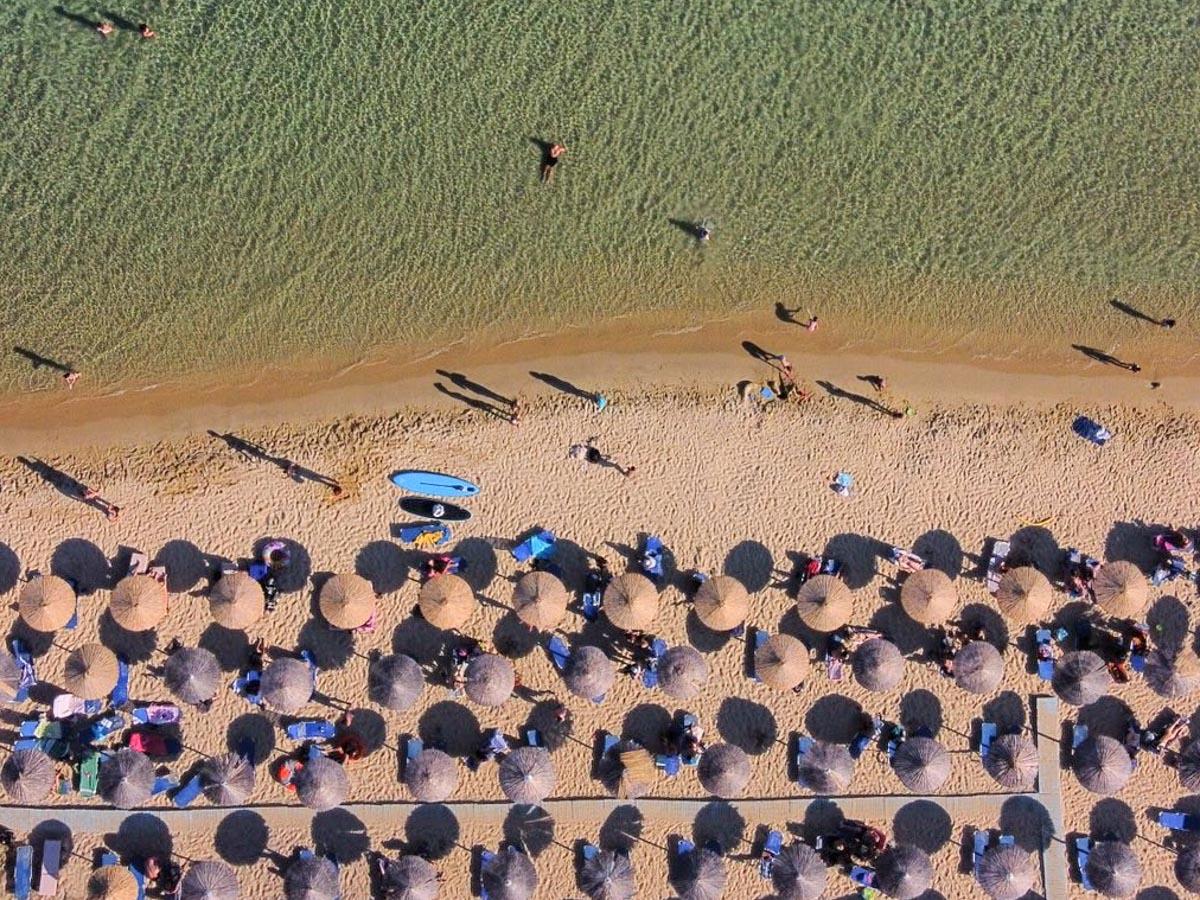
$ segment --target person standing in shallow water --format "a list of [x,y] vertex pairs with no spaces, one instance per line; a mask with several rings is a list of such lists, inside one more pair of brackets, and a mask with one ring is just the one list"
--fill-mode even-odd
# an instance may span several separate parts
[[559,143],[554,143],[546,150],[541,167],[540,172],[542,182],[548,184],[552,182],[554,170],[558,163],[561,156],[566,150],[565,146]]

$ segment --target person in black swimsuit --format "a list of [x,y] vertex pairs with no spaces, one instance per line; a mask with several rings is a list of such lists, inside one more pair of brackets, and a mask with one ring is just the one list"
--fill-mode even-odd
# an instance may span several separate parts
[[543,183],[549,183],[552,181],[554,169],[558,162],[560,157],[566,150],[565,146],[559,143],[553,143],[546,151],[544,155],[540,171],[541,179]]

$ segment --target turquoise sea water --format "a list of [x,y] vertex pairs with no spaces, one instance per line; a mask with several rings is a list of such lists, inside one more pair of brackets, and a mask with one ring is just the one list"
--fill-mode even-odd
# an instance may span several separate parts
[[[0,13],[0,87],[7,112],[0,139],[0,325],[7,341],[86,368],[97,378],[156,374],[501,326],[514,331],[643,308],[742,308],[822,291],[823,314],[884,308],[920,324],[994,324],[1033,331],[1070,319],[1080,298],[1114,289],[1155,291],[1200,311],[1200,13],[1193,4],[1153,0],[1125,2],[816,2],[463,2],[147,0],[57,7],[46,0],[9,0]],[[552,187],[538,184],[539,151],[530,138],[569,146]],[[0,387],[31,383],[27,362],[9,352],[0,357]],[[999,285],[1013,301],[971,306],[971,285]],[[714,237],[702,248],[670,220],[710,222]],[[104,14],[119,26],[106,40],[83,24]],[[129,27],[144,19],[160,34],[145,42]]]

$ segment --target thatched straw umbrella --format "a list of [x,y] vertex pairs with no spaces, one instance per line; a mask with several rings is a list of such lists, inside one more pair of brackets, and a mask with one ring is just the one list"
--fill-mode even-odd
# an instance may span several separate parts
[[901,586],[900,597],[901,605],[910,618],[919,623],[928,625],[941,623],[947,620],[957,603],[956,591],[950,577],[938,569],[924,569],[908,575]]
[[89,875],[86,886],[87,900],[137,900],[139,893],[138,883],[128,867],[119,865],[108,865],[96,869]]
[[368,676],[368,695],[371,701],[389,710],[402,711],[409,709],[421,695],[424,685],[423,675],[420,666],[409,656],[402,654],[393,654],[379,659],[371,664]]
[[201,860],[190,864],[182,880],[180,890],[180,900],[239,900],[240,888],[236,874],[231,867],[222,862],[214,860]]
[[191,704],[199,704],[209,700],[215,696],[221,681],[221,671],[218,661],[213,653],[203,648],[181,648],[170,655],[164,666],[164,680],[169,690],[181,701]]
[[1149,654],[1144,674],[1148,685],[1160,696],[1173,699],[1185,697],[1194,692],[1200,685],[1200,658],[1189,648],[1182,649],[1177,653],[1171,653],[1159,648]]
[[284,893],[286,900],[338,900],[341,896],[338,867],[326,857],[312,857],[291,861],[286,871],[284,881]]
[[906,788],[915,793],[929,794],[938,790],[949,776],[951,769],[951,759],[945,748],[933,738],[917,736],[903,741],[893,757],[892,765],[899,779]]
[[852,668],[856,681],[866,689],[877,692],[885,692],[893,689],[900,683],[904,674],[904,658],[897,646],[884,638],[871,638],[864,642],[854,653],[852,661]]
[[55,765],[48,755],[38,749],[23,749],[14,751],[4,762],[0,770],[0,782],[6,794],[16,803],[24,805],[34,805],[45,799],[55,784]]
[[366,624],[376,612],[376,598],[374,590],[370,582],[356,574],[340,574],[330,577],[321,587],[318,599],[320,612],[330,626],[336,629],[349,630],[358,628]]
[[563,672],[564,682],[571,693],[584,699],[597,700],[603,697],[615,682],[616,670],[612,661],[599,647],[584,645],[572,651]]
[[601,608],[605,615],[615,627],[624,631],[645,631],[654,621],[659,611],[659,596],[657,588],[651,580],[640,573],[630,572],[618,576],[612,580],[604,591]]
[[706,791],[718,797],[729,799],[742,796],[752,773],[750,761],[745,751],[735,745],[724,743],[716,743],[704,750],[697,769],[697,775],[701,785]]
[[294,714],[310,701],[315,688],[314,677],[308,663],[303,660],[290,657],[282,657],[273,660],[262,673],[259,693],[264,703],[279,712],[288,715]]
[[703,581],[694,595],[694,606],[698,617],[705,626],[715,631],[730,631],[743,623],[749,612],[749,595],[742,583],[733,577],[725,575],[717,575]]
[[535,629],[546,630],[555,628],[566,615],[568,600],[568,593],[561,581],[551,573],[539,570],[527,573],[518,581],[513,594],[513,606],[517,616],[522,622]]
[[1015,846],[994,846],[985,851],[976,871],[977,882],[993,900],[1019,900],[1027,895],[1032,888],[1038,875],[1038,870],[1031,855]]
[[515,847],[510,845],[498,852],[480,868],[480,881],[490,900],[529,900],[537,890],[538,882],[537,871],[529,857]]
[[13,702],[18,694],[23,676],[23,670],[21,664],[9,653],[0,648],[0,702]]
[[383,896],[389,900],[435,900],[439,892],[438,872],[431,863],[417,855],[405,855],[393,860],[388,860],[382,874],[382,886]]
[[798,759],[797,774],[799,783],[814,793],[831,795],[843,793],[849,785],[854,772],[854,762],[846,746],[818,741],[814,741],[813,746]]
[[420,587],[418,603],[422,617],[435,627],[447,630],[455,630],[460,628],[471,618],[478,606],[470,586],[463,578],[452,574],[444,574],[429,579]]
[[1174,868],[1176,878],[1184,889],[1195,894],[1200,892],[1200,844],[1192,843],[1182,849],[1176,857]]
[[933,876],[933,868],[928,856],[918,848],[908,844],[894,844],[877,857],[876,884],[885,894],[898,900],[911,900],[925,893],[931,887]]
[[217,624],[232,630],[243,630],[250,627],[262,617],[265,611],[265,598],[262,586],[246,572],[239,571],[223,574],[218,580],[209,594],[209,603],[210,615]]
[[68,582],[61,578],[51,575],[39,575],[26,582],[21,589],[18,602],[20,618],[32,629],[41,632],[53,632],[65,626],[75,613],[77,600],[75,592]]
[[657,781],[658,773],[653,756],[643,747],[633,740],[623,740],[604,754],[599,763],[599,777],[603,784],[618,797],[626,799],[637,799],[649,792]]
[[128,631],[136,632],[152,630],[167,616],[168,598],[165,583],[148,575],[132,575],[124,578],[116,586],[110,599],[110,613],[118,625]]
[[1092,587],[1097,604],[1110,615],[1119,618],[1137,618],[1145,608],[1149,599],[1149,586],[1146,578],[1136,566],[1126,561],[1107,562],[1099,568],[1093,580]]
[[1131,896],[1139,888],[1142,878],[1142,867],[1137,856],[1129,845],[1119,841],[1097,841],[1092,848],[1086,868],[1089,879],[1097,891],[1106,896],[1120,898]]
[[115,687],[118,676],[118,662],[116,656],[103,645],[96,643],[88,643],[82,645],[68,655],[64,665],[63,685],[68,691],[85,700],[96,700],[107,696]]
[[438,803],[447,800],[455,791],[459,782],[459,771],[456,761],[444,752],[434,748],[425,748],[413,759],[407,762],[404,771],[404,782],[415,799],[420,802]]
[[298,798],[304,806],[320,811],[329,810],[341,804],[349,792],[349,779],[343,766],[326,756],[320,756],[306,762],[294,778]]
[[144,804],[150,797],[155,778],[154,765],[144,753],[124,746],[102,761],[99,770],[99,792],[106,801],[119,808],[128,809]]
[[245,803],[253,791],[255,780],[255,771],[252,765],[242,756],[236,753],[226,753],[209,759],[201,765],[199,772],[201,776],[205,796],[213,805],[228,806],[237,806]]
[[771,868],[771,876],[774,888],[781,900],[818,900],[823,896],[827,883],[827,868],[820,856],[813,848],[805,844],[796,842],[782,849]]
[[1064,702],[1077,706],[1083,706],[1094,702],[1106,694],[1112,682],[1112,678],[1103,660],[1095,652],[1083,650],[1064,653],[1055,663],[1052,680],[1052,688]]
[[519,804],[538,804],[554,791],[556,776],[548,751],[539,747],[519,747],[504,757],[498,768],[498,778],[502,791],[511,802]]
[[637,890],[633,868],[627,853],[618,853],[611,850],[602,850],[585,861],[580,872],[580,885],[591,900],[636,900]]
[[848,623],[853,613],[853,595],[847,585],[835,576],[822,574],[811,578],[803,584],[797,594],[797,611],[803,623],[816,632],[832,632]]
[[1118,793],[1131,777],[1133,769],[1132,762],[1125,747],[1118,740],[1102,735],[1094,735],[1087,738],[1073,753],[1072,766],[1081,785],[1088,791],[1102,795],[1112,795]]
[[796,638],[785,634],[776,634],[770,636],[763,645],[757,648],[754,655],[755,674],[765,685],[782,690],[790,690],[802,683],[809,673],[809,651],[803,642]]
[[1200,740],[1196,740],[1186,746],[1180,756],[1177,767],[1182,786],[1189,790],[1195,791],[1200,790]]
[[1051,585],[1046,577],[1037,569],[1031,566],[1023,566],[1010,569],[1002,575],[995,595],[999,609],[1006,618],[1018,624],[1028,624],[1041,621],[1049,610],[1053,597]]
[[998,687],[1004,676],[1004,663],[1000,652],[991,644],[985,641],[974,640],[969,642],[956,653],[953,663],[954,678],[957,685],[968,693],[981,694],[991,693]]
[[994,780],[1009,791],[1020,792],[1032,790],[1038,773],[1039,765],[1038,751],[1032,741],[1019,734],[1006,734],[998,737],[993,740],[983,761],[984,768]]
[[689,854],[684,887],[680,894],[680,900],[718,900],[722,897],[726,885],[727,875],[723,856],[708,849],[696,849]]
[[661,689],[670,696],[679,699],[690,699],[698,695],[709,680],[709,668],[703,656],[691,646],[683,645],[668,649],[659,661],[657,666],[658,682]]
[[515,672],[511,662],[504,657],[494,654],[480,654],[469,661],[466,670],[465,693],[472,701],[483,706],[494,707],[500,706],[510,698],[515,687]]

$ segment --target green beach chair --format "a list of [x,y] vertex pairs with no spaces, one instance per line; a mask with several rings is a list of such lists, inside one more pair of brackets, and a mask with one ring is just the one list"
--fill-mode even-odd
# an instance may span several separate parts
[[99,771],[101,759],[101,754],[92,752],[86,755],[81,763],[79,771],[79,792],[82,797],[92,797],[96,795],[98,789]]

